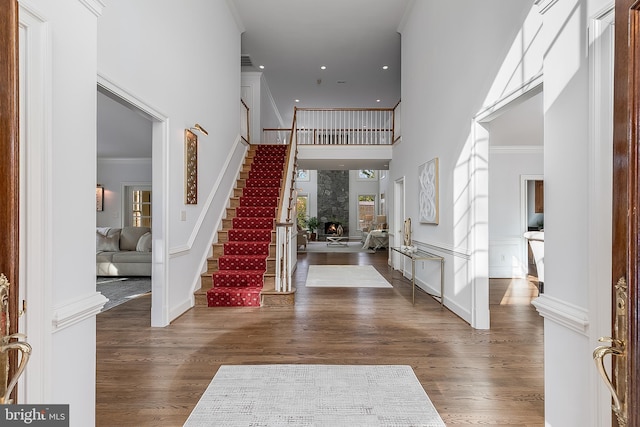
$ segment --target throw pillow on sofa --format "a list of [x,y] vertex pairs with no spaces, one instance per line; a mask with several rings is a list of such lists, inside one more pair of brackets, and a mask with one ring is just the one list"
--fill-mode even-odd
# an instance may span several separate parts
[[151,232],[146,232],[148,233],[143,234],[139,239],[136,246],[136,251],[141,252],[151,252],[152,248],[152,239]]
[[119,251],[120,229],[107,229],[106,234],[101,230],[97,230],[96,235],[96,251],[115,252]]

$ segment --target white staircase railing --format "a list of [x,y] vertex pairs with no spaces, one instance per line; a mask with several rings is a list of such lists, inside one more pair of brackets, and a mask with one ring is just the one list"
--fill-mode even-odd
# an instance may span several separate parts
[[295,192],[294,183],[296,167],[297,140],[295,130],[296,124],[295,113],[289,143],[287,158],[287,163],[285,169],[285,182],[282,190],[276,227],[276,265],[275,288],[275,292],[292,292],[292,270],[296,256],[297,247],[293,241],[297,237],[293,231],[295,212]]

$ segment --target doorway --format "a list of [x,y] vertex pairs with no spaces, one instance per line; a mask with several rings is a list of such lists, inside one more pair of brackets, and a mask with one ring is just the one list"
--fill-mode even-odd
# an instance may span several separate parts
[[[393,194],[394,208],[393,224],[392,235],[394,240],[392,244],[390,241],[390,246],[401,246],[403,239],[403,231],[405,216],[405,178],[404,176],[394,181],[394,196]],[[407,277],[404,264],[406,257],[394,251],[391,251],[391,265],[393,269],[402,271],[403,276]]]
[[168,118],[144,102],[137,96],[128,92],[102,76],[98,76],[97,88],[100,93],[127,107],[151,122],[151,185],[153,192],[153,202],[151,206],[151,216],[153,220],[152,245],[152,289],[151,326],[163,327],[169,324],[167,271],[165,262],[169,257],[166,239],[168,232],[168,208],[166,204],[167,184],[164,179],[168,174],[166,161],[168,146]]

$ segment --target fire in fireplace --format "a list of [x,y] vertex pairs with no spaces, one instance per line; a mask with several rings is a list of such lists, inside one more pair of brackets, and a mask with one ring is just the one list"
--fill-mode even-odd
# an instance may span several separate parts
[[324,225],[324,230],[326,235],[328,235],[337,234],[338,230],[338,226],[340,226],[340,223],[334,222],[326,222]]

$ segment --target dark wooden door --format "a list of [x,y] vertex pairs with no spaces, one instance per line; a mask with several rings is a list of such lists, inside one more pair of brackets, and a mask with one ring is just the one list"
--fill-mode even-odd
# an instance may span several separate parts
[[[19,94],[18,77],[19,73],[18,64],[18,4],[16,0],[0,0],[0,273],[4,274],[11,285],[9,297],[9,334],[17,333],[18,318],[19,226],[19,110],[18,106]],[[13,378],[16,369],[17,357],[16,352],[11,352],[9,360],[9,378]],[[15,402],[15,388],[12,396]]]
[[[620,342],[612,344],[623,349],[625,355],[613,357],[613,381],[626,412],[628,426],[640,427],[640,360],[638,351],[640,342],[639,313],[638,303],[640,276],[639,262],[640,250],[640,180],[638,174],[640,167],[640,4],[636,0],[616,0],[614,96],[613,198],[612,299],[613,338]],[[614,425],[619,421],[614,415]]]

